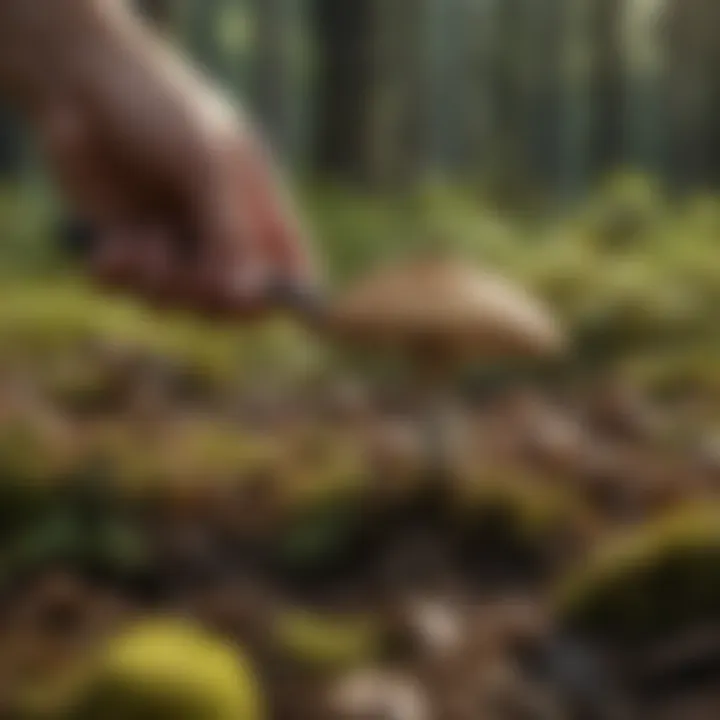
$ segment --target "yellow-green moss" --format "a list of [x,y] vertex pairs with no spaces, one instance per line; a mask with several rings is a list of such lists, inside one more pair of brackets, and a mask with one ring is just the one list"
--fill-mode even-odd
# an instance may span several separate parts
[[264,716],[263,701],[254,672],[236,649],[192,626],[176,620],[155,620],[135,625],[111,641],[98,661],[93,679],[71,715],[72,720],[195,720],[261,720]]
[[300,611],[287,611],[279,615],[275,622],[274,635],[276,645],[282,655],[302,666],[334,672],[351,667],[360,666],[376,659],[382,648],[383,634],[378,622],[371,617],[363,616],[354,616],[342,617],[316,614]]
[[[194,318],[168,313],[153,314],[141,304],[99,293],[76,281],[58,280],[42,284],[30,282],[10,283],[0,288],[0,359],[11,358],[47,370],[55,361],[94,346],[116,348],[121,352],[164,359],[174,367],[191,374],[207,387],[216,389],[243,382],[252,375],[270,368],[280,375],[290,376],[310,366],[318,356],[316,350],[303,333],[287,323],[279,321],[242,329],[219,323],[206,323]],[[58,389],[65,393],[72,392],[72,380]],[[90,363],[98,359],[86,351],[86,361]],[[81,389],[87,384],[81,376],[78,380]],[[96,369],[89,368],[88,374],[92,376]]]
[[558,541],[573,541],[581,544],[588,541],[593,537],[596,527],[595,519],[590,511],[577,496],[568,490],[554,486],[545,478],[534,476],[521,469],[499,468],[475,474],[456,484],[453,497],[453,504],[456,521],[463,532],[482,531],[483,527],[491,524],[502,531],[508,540],[521,547],[541,550],[556,547]]
[[683,507],[669,515],[632,530],[601,545],[594,556],[562,581],[556,593],[557,612],[563,623],[572,628],[618,640],[648,639],[664,633],[670,633],[685,625],[717,617],[720,610],[720,505]]

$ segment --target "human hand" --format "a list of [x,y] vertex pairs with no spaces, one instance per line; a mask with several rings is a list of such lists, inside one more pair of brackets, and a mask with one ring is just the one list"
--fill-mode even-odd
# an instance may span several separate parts
[[227,102],[218,91],[119,4],[95,3],[95,35],[58,82],[48,86],[30,115],[61,191],[95,238],[92,259],[93,273],[105,284],[136,292],[152,301],[233,316],[251,316],[272,308],[278,289],[304,292],[316,282],[311,259],[294,207],[266,149],[247,119]]

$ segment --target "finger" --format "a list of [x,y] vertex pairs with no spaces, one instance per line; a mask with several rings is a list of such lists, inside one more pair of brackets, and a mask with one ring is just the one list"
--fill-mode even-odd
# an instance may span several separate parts
[[197,266],[191,284],[194,298],[203,308],[212,312],[225,313],[253,314],[260,309],[268,277],[267,262],[261,251],[253,216],[247,212],[245,204],[240,202],[239,191],[241,187],[238,175],[238,166],[225,166],[217,182],[209,186],[199,207],[197,242]]
[[152,304],[161,307],[187,305],[180,290],[182,281],[182,267],[170,225],[159,223],[135,223],[126,224],[101,236],[92,263],[93,276],[105,287],[133,292]]
[[159,223],[151,223],[137,227],[135,240],[137,249],[137,260],[132,269],[133,275],[130,279],[136,284],[137,291],[153,302],[164,303],[172,300],[176,292],[177,276],[179,264],[176,249],[173,242],[173,235],[169,226]]
[[112,170],[83,114],[77,106],[68,101],[56,100],[49,104],[40,117],[38,124],[38,133],[41,147],[52,168],[62,192],[86,222],[96,225],[109,225],[128,213],[128,201],[117,176]]
[[312,286],[316,284],[318,272],[310,252],[308,242],[298,214],[282,181],[274,171],[268,160],[257,153],[251,163],[252,180],[247,193],[248,211],[256,217],[257,230],[262,248],[272,267],[277,281],[302,286]]

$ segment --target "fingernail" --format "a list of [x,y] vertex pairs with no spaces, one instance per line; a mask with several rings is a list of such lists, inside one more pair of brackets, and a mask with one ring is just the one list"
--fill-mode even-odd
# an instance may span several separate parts
[[316,316],[321,314],[325,305],[324,300],[320,292],[312,286],[281,278],[273,281],[266,289],[266,294],[271,303],[280,307],[311,316]]

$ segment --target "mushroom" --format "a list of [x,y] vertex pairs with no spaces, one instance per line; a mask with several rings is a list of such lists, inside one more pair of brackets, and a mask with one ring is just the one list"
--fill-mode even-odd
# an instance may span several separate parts
[[411,598],[399,602],[393,610],[393,625],[401,648],[407,648],[415,659],[430,659],[436,663],[443,663],[459,653],[463,648],[467,639],[466,617],[463,606],[454,599],[448,597],[418,596],[414,592]]
[[404,419],[382,418],[372,423],[365,432],[363,438],[365,452],[372,470],[372,476],[377,480],[373,484],[374,497],[383,503],[392,502],[407,496],[415,487],[424,467],[424,451],[422,438],[415,427]]
[[[503,278],[458,260],[425,257],[406,264],[386,267],[359,283],[341,296],[327,316],[327,327],[337,337],[359,346],[398,351],[412,360],[423,383],[423,387],[433,398],[444,397],[443,391],[454,368],[474,358],[501,359],[537,358],[557,354],[564,346],[563,333],[551,314],[530,296]],[[438,428],[438,410],[430,412],[432,447],[441,451],[443,469],[447,453],[447,435],[445,426]]]
[[328,708],[334,718],[345,720],[361,720],[365,718],[378,718],[378,720],[427,720],[431,714],[428,700],[418,682],[412,678],[398,673],[370,669],[357,671],[342,679],[331,689],[328,699]]
[[564,344],[562,332],[550,315],[531,297],[501,277],[457,261],[424,258],[402,266],[388,267],[358,284],[342,297],[331,312],[331,321],[337,332],[375,344],[383,343],[398,347],[416,348],[418,359],[432,365],[479,353],[488,357],[534,356],[557,352]]

